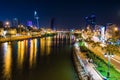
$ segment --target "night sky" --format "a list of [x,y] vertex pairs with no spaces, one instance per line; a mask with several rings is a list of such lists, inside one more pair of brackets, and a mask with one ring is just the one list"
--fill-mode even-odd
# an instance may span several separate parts
[[97,24],[101,24],[104,25],[107,23],[111,23],[120,24],[120,3],[114,0],[115,1],[95,0],[97,1],[89,0],[0,0],[0,20],[4,21],[7,20],[12,20],[13,18],[17,18],[19,19],[21,23],[26,24],[27,20],[31,20],[34,21],[34,11],[36,10],[38,14],[40,19],[39,18],[40,23],[40,27],[48,27],[50,26],[50,22],[51,18],[55,18],[55,26],[58,28],[78,28],[83,27],[85,26],[85,22],[84,17],[93,14],[97,15],[96,16],[96,20]]

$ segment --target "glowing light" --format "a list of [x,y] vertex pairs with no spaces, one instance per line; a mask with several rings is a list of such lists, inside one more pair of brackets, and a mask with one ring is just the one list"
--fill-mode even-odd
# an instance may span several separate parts
[[105,27],[102,26],[101,29],[101,39],[104,44],[105,41]]
[[94,36],[93,35],[92,40],[95,42],[100,42],[98,37]]
[[79,40],[80,39],[76,39],[77,43]]
[[3,70],[4,76],[7,80],[11,80],[11,62],[12,64],[11,55],[12,52],[11,45],[8,45],[6,52],[5,53],[7,54],[4,54],[4,69]]
[[32,68],[33,60],[33,40],[31,40],[30,43],[30,63],[29,61],[30,64],[30,68]]
[[118,31],[118,28],[116,27],[113,29],[116,31]]
[[35,17],[37,15],[37,11],[35,11],[34,13]]
[[35,64],[36,64],[36,60],[37,48],[37,39],[32,40],[34,41],[34,55],[33,53],[34,57],[34,61],[33,59],[34,63]]
[[35,66],[36,62],[36,58],[37,46],[37,39],[34,39],[30,41],[30,62],[29,62],[30,64],[30,68],[32,68],[34,63]]
[[24,56],[24,52],[25,46],[24,45],[24,41],[19,41],[18,44],[18,67],[21,69],[23,66]]
[[4,24],[9,25],[10,23],[8,21]]
[[50,55],[51,47],[50,48],[51,44],[51,37],[48,37],[46,41],[47,45],[46,43],[46,47],[47,55]]
[[75,43],[74,45],[75,47],[79,47],[79,44],[78,46],[79,43]]
[[10,27],[10,22],[8,21],[5,22],[5,27]]
[[6,53],[8,47],[8,43],[7,42],[3,44],[4,48],[3,48],[5,53],[4,54]]
[[44,55],[45,47],[45,38],[41,38],[40,41],[41,46],[40,47],[41,55]]

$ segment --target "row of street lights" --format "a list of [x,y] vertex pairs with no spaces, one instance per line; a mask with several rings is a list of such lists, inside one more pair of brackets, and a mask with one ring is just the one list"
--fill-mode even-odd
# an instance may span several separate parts
[[108,52],[103,55],[108,58],[108,68],[107,75],[107,79],[111,78],[110,77],[110,60],[113,56],[114,58],[113,52],[112,54],[109,50]]

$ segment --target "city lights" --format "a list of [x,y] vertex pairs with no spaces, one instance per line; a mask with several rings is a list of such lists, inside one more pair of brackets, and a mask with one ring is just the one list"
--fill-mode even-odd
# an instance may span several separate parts
[[59,0],[61,1],[53,0],[46,0],[48,1],[42,0],[17,0],[19,1],[13,0],[14,1],[8,0],[1,0],[0,11],[1,11],[0,16],[0,80],[119,80],[120,78],[120,9],[120,4],[118,0],[109,1],[103,0],[68,0],[70,1],[64,0]]
[[116,27],[113,29],[116,31],[118,31],[118,28]]
[[10,22],[8,21],[5,22],[5,27],[10,27]]

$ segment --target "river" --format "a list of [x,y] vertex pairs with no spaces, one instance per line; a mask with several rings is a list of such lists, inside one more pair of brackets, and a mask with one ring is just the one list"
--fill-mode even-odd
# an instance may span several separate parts
[[35,39],[31,39],[19,41],[10,42],[2,43],[0,45],[0,80],[78,80],[78,78],[71,59],[72,50],[73,36],[60,35],[56,35],[58,36],[50,37]]

